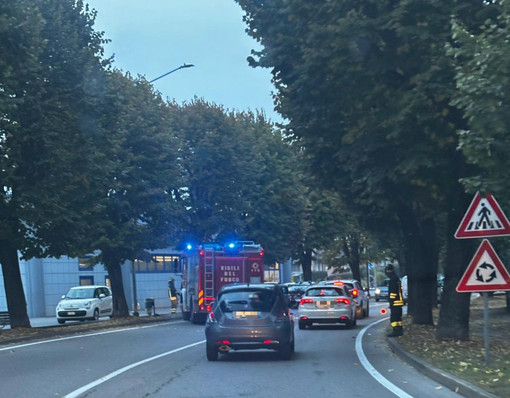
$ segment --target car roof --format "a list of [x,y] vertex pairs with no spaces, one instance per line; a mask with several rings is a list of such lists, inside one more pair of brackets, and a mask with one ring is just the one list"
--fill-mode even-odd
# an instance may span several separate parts
[[102,285],[85,285],[81,286],[75,286],[70,288],[73,289],[89,289],[102,288],[106,287],[107,288],[109,287]]
[[257,289],[262,290],[260,289],[267,290],[273,290],[280,289],[280,286],[278,284],[268,283],[267,284],[261,283],[238,283],[236,284],[231,284],[223,286],[220,291],[222,293],[228,291],[240,290],[247,289],[251,289],[255,290]]

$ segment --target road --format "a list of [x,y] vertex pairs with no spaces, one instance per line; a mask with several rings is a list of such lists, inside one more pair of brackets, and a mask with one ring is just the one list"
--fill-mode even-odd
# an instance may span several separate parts
[[180,397],[222,397],[328,397],[339,396],[360,397],[375,396],[379,398],[402,397],[460,397],[455,393],[427,378],[396,358],[387,347],[384,334],[388,321],[378,313],[378,308],[387,304],[372,302],[370,317],[359,321],[355,329],[347,329],[342,326],[317,326],[312,329],[300,330],[296,327],[296,353],[290,361],[281,360],[275,351],[232,352],[221,356],[218,362],[208,362],[205,357],[204,333],[203,326],[177,320],[141,328],[133,328],[28,344],[0,347],[0,395],[4,398],[17,397]]

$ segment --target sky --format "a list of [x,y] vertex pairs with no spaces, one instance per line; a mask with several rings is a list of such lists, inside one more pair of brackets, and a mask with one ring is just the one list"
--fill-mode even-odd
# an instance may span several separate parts
[[154,82],[153,87],[162,93],[163,97],[181,104],[197,97],[231,110],[248,111],[264,110],[267,118],[273,121],[282,121],[281,117],[275,112],[271,95],[274,90],[269,69],[248,67],[247,59],[252,49],[260,49],[260,45],[245,32],[246,26],[242,19],[243,12],[240,6],[232,0],[84,0],[98,13],[94,29],[105,32],[105,38],[112,40],[105,47],[105,57],[114,54],[114,66],[125,72],[130,72],[133,76],[142,75],[148,80],[152,80],[184,64],[193,64],[194,67],[178,70]]

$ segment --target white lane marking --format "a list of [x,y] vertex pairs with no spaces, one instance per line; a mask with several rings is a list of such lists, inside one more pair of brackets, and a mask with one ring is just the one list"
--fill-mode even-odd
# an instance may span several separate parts
[[192,347],[202,344],[206,342],[206,340],[203,340],[163,353],[132,364],[124,367],[107,375],[76,390],[64,396],[64,398],[74,398],[87,391],[115,377],[136,367],[157,359],[161,358]]
[[392,383],[378,372],[370,363],[367,358],[363,350],[362,345],[362,339],[365,332],[371,327],[383,321],[387,321],[387,317],[380,320],[370,324],[365,327],[361,331],[357,336],[355,346],[356,352],[361,363],[368,373],[387,389],[400,398],[414,398],[402,390]]
[[174,321],[172,322],[167,322],[150,325],[132,327],[128,328],[119,329],[111,330],[100,332],[84,334],[72,336],[58,338],[45,340],[29,343],[3,347],[0,348],[0,352],[10,350],[22,348],[30,346],[62,341],[94,336],[107,334],[139,329],[149,328],[159,326],[170,325],[168,324],[189,323],[186,321]]

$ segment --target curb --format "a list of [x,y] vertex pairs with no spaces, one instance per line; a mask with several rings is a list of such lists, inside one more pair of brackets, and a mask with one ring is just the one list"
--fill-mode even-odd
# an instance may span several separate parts
[[394,353],[428,377],[440,383],[456,393],[468,398],[501,398],[478,387],[466,381],[460,379],[424,361],[403,349],[396,339],[387,337],[386,339],[390,348]]

